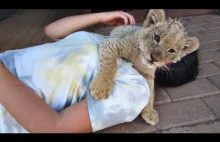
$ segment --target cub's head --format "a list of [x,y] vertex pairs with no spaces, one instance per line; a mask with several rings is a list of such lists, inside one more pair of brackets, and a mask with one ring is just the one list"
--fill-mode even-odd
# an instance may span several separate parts
[[144,56],[148,61],[151,64],[157,66],[162,66],[167,63],[174,63],[176,62],[186,55],[198,49],[199,45],[199,40],[195,37],[188,36],[185,32],[185,30],[181,22],[175,19],[166,19],[164,10],[154,9],[156,10],[150,10],[144,22],[141,30],[139,36],[139,47],[141,51],[143,51]]

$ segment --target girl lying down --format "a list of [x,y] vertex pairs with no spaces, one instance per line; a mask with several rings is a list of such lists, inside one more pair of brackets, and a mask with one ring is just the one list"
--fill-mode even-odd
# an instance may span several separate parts
[[[107,36],[81,31],[81,30],[90,26],[100,23],[114,26],[123,24],[132,26],[135,25],[135,19],[130,14],[121,11],[105,12],[67,17],[54,22],[45,27],[45,34],[56,42],[17,50],[10,50],[0,54],[0,111],[0,133],[86,133],[95,132],[121,123],[133,121],[140,113],[149,100],[149,86],[145,80],[132,66],[132,64],[122,59],[118,59],[118,70],[115,79],[115,86],[109,98],[105,100],[97,101],[91,96],[89,89],[89,85],[96,75],[98,71],[99,62],[98,45]],[[162,70],[156,74],[161,75],[165,78]]]

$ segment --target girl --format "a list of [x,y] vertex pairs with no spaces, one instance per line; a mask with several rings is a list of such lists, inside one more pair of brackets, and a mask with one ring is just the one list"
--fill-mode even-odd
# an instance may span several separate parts
[[[121,11],[115,11],[111,12],[104,12],[67,17],[54,22],[45,27],[45,34],[56,42],[49,43],[24,49],[7,51],[0,54],[0,125],[0,133],[86,133],[95,132],[121,123],[133,121],[147,104],[149,97],[149,92],[148,85],[144,78],[133,68],[131,64],[122,59],[118,59],[118,69],[115,81],[115,85],[109,98],[101,101],[97,101],[92,98],[88,88],[90,83],[97,73],[99,63],[98,44],[107,37],[97,34],[80,31],[85,28],[100,23],[114,26],[121,25],[135,25],[135,21],[132,15]],[[156,73],[156,84],[167,86],[176,86],[181,85],[195,78],[197,69],[197,54],[194,53],[184,58],[178,63],[169,66],[175,69],[170,71],[171,75],[167,74],[167,70],[158,69]],[[182,81],[179,71],[187,76]],[[191,70],[176,70],[175,68],[186,68]]]
[[137,73],[136,69],[133,69],[131,64],[121,59],[118,60],[118,72],[115,80],[116,84],[111,95],[107,100],[97,101],[92,98],[88,89],[89,84],[96,74],[98,67],[98,52],[97,45],[106,37],[101,35],[92,33],[85,32],[80,30],[99,23],[102,23],[115,26],[123,24],[135,25],[135,20],[130,14],[120,11],[105,12],[75,16],[70,16],[54,22],[45,27],[45,34],[56,42],[41,45],[19,50],[11,50],[0,54],[0,58],[1,62],[0,67],[0,130],[1,133],[55,133],[86,133],[98,131],[111,126],[125,122],[129,122],[135,119],[148,102],[149,93],[148,86],[143,77]]

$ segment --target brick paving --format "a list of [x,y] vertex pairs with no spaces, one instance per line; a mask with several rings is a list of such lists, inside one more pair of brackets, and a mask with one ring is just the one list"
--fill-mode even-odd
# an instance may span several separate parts
[[[145,123],[140,117],[136,118],[133,122],[129,123],[120,124],[98,132],[99,133],[150,133],[166,131],[174,127],[178,128],[188,126],[218,121],[220,117],[220,15],[210,14],[209,15],[205,15],[185,17],[181,18],[185,26],[188,33],[195,36],[200,40],[199,57],[199,66],[200,72],[196,80],[179,87],[171,88],[162,88],[156,87],[156,97],[155,102],[159,115],[160,120],[158,125],[154,126],[151,126]],[[0,21],[0,48],[1,52],[12,49],[19,49],[52,41],[46,37],[43,30],[44,26],[51,22],[66,16],[72,15],[74,10],[68,10],[66,13],[61,10],[51,10],[20,10],[15,14],[9,18],[3,21]],[[107,35],[112,28],[113,27],[96,27],[89,30]]]
[[158,111],[160,119],[159,123],[155,126],[160,130],[167,129],[178,126],[184,126],[193,124],[198,123],[204,122],[212,120],[216,118],[215,116],[205,104],[199,99],[193,99],[191,100],[186,100],[178,102],[173,102],[166,104],[157,106],[156,109]]

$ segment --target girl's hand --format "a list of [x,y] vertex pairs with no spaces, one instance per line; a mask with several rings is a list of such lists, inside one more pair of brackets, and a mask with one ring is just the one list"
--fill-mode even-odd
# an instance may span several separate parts
[[132,26],[136,25],[135,24],[135,20],[133,16],[125,12],[121,11],[115,11],[111,12],[104,12],[100,13],[100,17],[99,17],[101,21],[101,23],[102,23],[113,26],[117,26],[121,25],[125,24],[123,25],[128,25],[128,24]]

